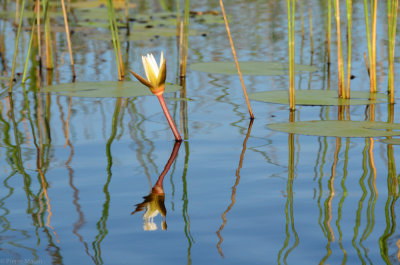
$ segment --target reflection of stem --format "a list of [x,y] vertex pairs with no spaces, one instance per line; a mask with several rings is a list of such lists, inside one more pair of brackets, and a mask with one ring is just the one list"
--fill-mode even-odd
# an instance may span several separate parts
[[[278,254],[278,264],[281,264],[281,257],[284,250],[286,249],[283,259],[283,263],[287,265],[287,259],[292,250],[296,248],[299,243],[299,239],[295,227],[294,223],[293,200],[293,192],[294,170],[295,153],[294,140],[294,134],[289,134],[289,140],[288,138],[289,146],[288,177],[287,186],[287,198],[285,206],[286,226],[286,238],[283,246],[280,250]],[[288,248],[289,243],[291,234],[289,230],[289,226],[294,236],[294,242],[292,247]]]
[[[379,239],[380,251],[382,257],[387,264],[392,264],[389,258],[389,240],[391,236],[395,233],[396,229],[396,214],[395,205],[399,197],[399,193],[398,192],[399,186],[397,173],[395,159],[392,145],[387,145],[387,151],[388,171],[387,182],[388,196],[385,207],[385,211],[386,227],[383,234]],[[397,241],[396,245],[399,246]]]
[[342,243],[342,238],[343,236],[340,225],[340,222],[342,215],[343,204],[345,199],[347,195],[347,190],[345,185],[345,181],[347,176],[348,154],[349,150],[350,138],[347,138],[346,141],[345,155],[345,159],[343,169],[343,177],[341,183],[342,191],[343,189],[342,197],[339,202],[338,209],[338,218],[336,222],[336,224],[339,236],[338,242],[340,247],[343,252],[343,259],[342,264],[346,264],[347,258],[347,253]]
[[163,185],[163,181],[165,176],[168,172],[171,166],[176,158],[178,154],[181,143],[182,142],[175,142],[171,155],[168,161],[158,179],[155,185],[155,186],[159,186],[162,187]]
[[46,224],[46,226],[50,228],[53,232],[57,239],[58,244],[60,242],[59,239],[58,235],[55,230],[50,224],[51,219],[52,215],[50,200],[47,193],[47,183],[44,177],[44,175],[41,169],[39,168],[38,167],[38,171],[40,175],[42,187],[43,189],[43,193],[46,199],[47,210],[48,214]]
[[327,253],[321,261],[320,264],[323,264],[329,257],[332,253],[331,246],[330,248],[331,243],[335,241],[335,237],[330,221],[331,223],[332,217],[332,201],[335,195],[334,183],[336,172],[336,167],[338,162],[338,158],[341,146],[341,138],[337,136],[336,141],[336,146],[334,156],[334,160],[331,171],[331,176],[328,183],[328,188],[330,192],[328,197],[324,203],[325,211],[325,215],[324,226],[327,233],[327,237],[328,241],[326,247]]
[[241,153],[238,167],[236,171],[236,180],[234,186],[232,187],[231,202],[230,204],[222,215],[223,222],[218,231],[216,232],[220,240],[217,244],[217,246],[219,253],[223,258],[224,256],[222,250],[221,245],[223,241],[223,236],[222,238],[221,233],[227,221],[226,216],[227,214],[235,204],[236,198],[235,200],[236,189],[239,183],[240,179],[240,171],[242,167],[243,163],[244,156],[246,151],[246,147],[247,141],[251,133],[252,123],[253,125],[253,120],[250,120],[250,121],[247,133],[245,138],[243,144],[242,152]]
[[117,123],[121,105],[121,98],[118,98],[116,104],[113,116],[112,123],[112,131],[110,137],[107,142],[106,147],[106,152],[108,164],[107,165],[107,179],[103,189],[105,196],[105,200],[103,204],[102,216],[96,225],[98,230],[98,234],[92,244],[95,254],[94,258],[96,264],[104,264],[101,255],[101,249],[100,244],[104,239],[108,232],[106,225],[108,217],[110,201],[110,195],[108,189],[108,187],[111,181],[112,174],[111,170],[112,164],[111,146],[117,132]]
[[70,155],[68,159],[65,164],[67,168],[69,175],[69,183],[73,191],[73,204],[74,204],[79,217],[78,221],[74,224],[73,233],[78,237],[80,242],[84,244],[86,254],[90,257],[88,245],[86,241],[84,241],[83,236],[78,233],[79,229],[85,224],[85,219],[84,214],[81,209],[81,205],[79,203],[79,192],[78,188],[74,185],[73,181],[74,175],[74,171],[71,167],[70,164],[72,160],[74,153],[74,148],[68,138],[68,134],[69,130],[68,125],[68,121],[70,117],[70,113],[71,97],[70,98],[69,111],[67,121],[64,120],[64,113],[61,105],[59,101],[60,97],[57,97],[57,104],[59,105],[60,113],[60,117],[62,124],[63,130],[66,140],[65,146],[67,144],[70,148]]
[[187,186],[187,182],[186,178],[188,166],[189,158],[189,142],[184,142],[185,146],[185,157],[184,161],[185,166],[184,168],[182,177],[183,189],[182,202],[183,200],[182,214],[185,224],[185,235],[188,241],[188,251],[187,249],[188,264],[191,264],[191,250],[192,242],[194,242],[194,240],[191,234],[190,229],[190,219],[188,213],[188,205]]

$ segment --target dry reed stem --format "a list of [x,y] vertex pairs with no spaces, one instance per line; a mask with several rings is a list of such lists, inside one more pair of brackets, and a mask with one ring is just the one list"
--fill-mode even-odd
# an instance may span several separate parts
[[37,35],[38,47],[38,51],[39,59],[38,57],[39,64],[40,69],[42,65],[42,60],[41,41],[41,33],[40,10],[40,0],[36,0],[36,4],[37,20]]
[[312,17],[312,11],[310,7],[309,12],[309,19],[310,35],[311,51],[311,53],[314,53],[314,49],[313,36],[313,32]]
[[351,48],[352,43],[352,39],[351,35],[352,29],[352,0],[348,0],[346,1],[347,11],[347,20],[348,18],[347,24],[348,28],[347,29],[347,83],[346,87],[347,89],[346,98],[350,98],[350,88],[351,72],[352,46]]
[[344,71],[342,49],[341,40],[340,9],[339,0],[335,0],[335,17],[336,21],[337,37],[337,44],[338,70],[338,94],[339,98],[346,98],[346,94],[344,82]]
[[289,107],[291,111],[295,111],[295,36],[295,4],[296,4],[295,0],[287,0],[288,20],[288,38],[289,60]]
[[248,108],[248,110],[250,115],[250,119],[254,119],[254,117],[249,100],[243,78],[240,68],[233,42],[230,32],[230,31],[226,15],[224,7],[223,2],[224,1],[220,0],[220,5],[222,12],[226,28],[227,33],[229,38],[230,44],[235,62],[240,79],[243,91],[246,101]]
[[74,62],[72,51],[72,47],[70,38],[70,34],[68,22],[67,14],[65,5],[64,0],[61,0],[62,7],[64,19],[66,35],[67,37],[67,41],[70,58],[71,68],[72,66],[73,77],[76,77]]
[[372,46],[371,44],[372,59],[370,63],[371,65],[371,74],[372,78],[371,83],[372,92],[376,92],[377,89],[376,84],[376,38],[377,18],[377,0],[374,0],[373,14],[372,21],[372,32],[371,36]]

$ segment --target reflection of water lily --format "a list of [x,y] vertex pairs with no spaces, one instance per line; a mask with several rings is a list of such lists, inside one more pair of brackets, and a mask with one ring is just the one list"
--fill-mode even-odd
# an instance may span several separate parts
[[154,54],[147,54],[146,56],[142,56],[142,61],[146,76],[147,80],[142,77],[131,70],[130,71],[140,82],[149,87],[152,92],[157,96],[163,93],[165,89],[166,71],[166,62],[163,56],[163,52],[161,52],[160,65],[158,65],[153,55]]
[[154,192],[154,188],[151,193],[147,196],[143,197],[144,201],[141,203],[136,205],[136,209],[131,213],[134,214],[137,212],[145,210],[143,217],[144,221],[143,230],[150,231],[157,230],[158,228],[154,221],[155,217],[160,214],[162,217],[162,230],[166,230],[167,227],[165,219],[166,215],[166,209],[164,203],[165,194],[163,193]]
[[163,181],[165,176],[168,172],[176,157],[177,157],[181,142],[177,141],[174,145],[171,155],[168,161],[158,179],[156,183],[151,190],[150,194],[144,197],[144,201],[140,204],[136,204],[136,209],[130,214],[134,214],[141,211],[145,210],[143,217],[144,221],[143,229],[147,231],[157,230],[157,226],[154,222],[154,218],[159,214],[161,214],[162,220],[161,226],[162,230],[167,230],[166,217],[167,212],[164,204],[165,194],[163,188]]
[[156,95],[159,101],[173,133],[177,142],[182,140],[177,128],[169,112],[164,99],[163,94],[165,89],[166,71],[166,62],[164,58],[163,53],[161,51],[160,64],[159,66],[152,54],[147,54],[146,56],[142,56],[142,61],[146,76],[147,80],[131,70],[130,71],[139,81],[150,89],[154,95]]

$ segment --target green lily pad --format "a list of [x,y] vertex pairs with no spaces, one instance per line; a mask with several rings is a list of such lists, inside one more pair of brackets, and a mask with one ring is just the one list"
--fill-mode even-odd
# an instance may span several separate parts
[[[16,12],[14,11],[0,11],[0,19],[15,19]],[[48,13],[51,18],[56,18],[63,17],[63,13],[60,11],[52,12],[54,11]],[[34,12],[29,10],[25,10],[24,13],[23,17],[26,18],[32,18],[34,14]]]
[[[113,81],[105,81],[103,82],[85,82],[67,83],[49,86],[42,88],[41,92],[49,93],[53,93],[57,95],[79,97],[87,97],[104,98],[113,97],[111,98],[120,97],[133,97],[146,96],[153,95],[149,88],[138,82],[128,81],[123,82]],[[177,85],[170,84],[166,84],[166,88],[165,93],[168,93],[178,91],[181,87]]]
[[300,122],[277,123],[268,125],[268,129],[289,133],[308,135],[319,136],[342,137],[372,137],[395,136],[400,135],[400,124],[392,124],[384,122],[358,121],[302,121]]
[[[71,7],[85,9],[97,8],[102,7],[107,7],[107,1],[101,0],[94,0],[92,1],[81,1],[73,3],[71,3]],[[125,7],[125,1],[114,1],[113,4],[114,8],[117,9],[124,9]],[[129,3],[128,6],[130,8],[136,7],[136,4],[133,3]]]
[[[297,90],[295,93],[295,104],[298,105],[326,106],[333,105],[362,105],[382,103],[387,102],[384,100],[388,97],[384,94],[380,93],[375,94],[375,100],[369,100],[370,92],[355,91],[351,92],[351,99],[342,99],[338,98],[338,93],[334,90]],[[289,92],[286,90],[275,90],[271,91],[268,91],[252,93],[248,94],[250,99],[269,103],[285,104],[289,104]]]
[[[240,68],[243,75],[262,75],[266,76],[285,75],[289,74],[289,63],[273,62],[251,61],[243,61],[239,62]],[[219,74],[236,75],[238,74],[235,62],[202,62],[191,64],[190,67],[192,70],[210,73]],[[313,66],[296,64],[295,66],[296,74],[299,74],[303,72],[312,72],[317,71],[317,68]]]
[[394,138],[392,139],[384,139],[380,140],[380,142],[393,145],[400,145],[400,138]]
[[[176,28],[146,28],[142,27],[142,28],[137,27],[139,28],[134,28],[131,30],[131,34],[132,35],[128,36],[121,34],[120,37],[120,41],[129,41],[148,40],[160,37],[176,37]],[[94,35],[89,35],[88,38],[96,40],[107,41],[113,40],[111,34],[92,34]],[[200,35],[204,33],[197,31],[193,30],[189,30],[189,35]]]

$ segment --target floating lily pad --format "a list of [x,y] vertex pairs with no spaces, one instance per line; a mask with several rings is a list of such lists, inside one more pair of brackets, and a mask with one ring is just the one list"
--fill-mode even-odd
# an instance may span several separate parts
[[[369,100],[370,92],[366,92],[356,91],[351,92],[351,99],[339,99],[337,91],[331,90],[297,90],[295,93],[295,101],[296,105],[312,105],[317,106],[340,105],[361,105],[382,103],[387,102],[384,100],[388,97],[384,94],[380,93],[375,94],[376,100]],[[289,104],[289,92],[286,90],[275,90],[271,91],[267,91],[248,94],[250,99],[270,103],[285,104]]]
[[[281,75],[285,75],[289,74],[289,63],[273,62],[251,61],[243,61],[239,62],[240,68],[243,75],[261,75],[270,76]],[[235,62],[202,62],[191,64],[190,67],[192,70],[210,73],[219,74],[236,75],[238,74]],[[296,64],[295,67],[296,73],[299,74],[303,72],[312,72],[317,71],[317,68],[313,66]]]
[[400,138],[395,138],[391,139],[383,139],[379,141],[387,144],[396,145],[400,145]]
[[[92,8],[88,9],[78,9],[74,11],[76,15],[76,17],[78,17],[80,21],[92,21],[97,20],[105,22],[109,22],[108,19],[108,12],[107,8]],[[119,19],[123,19],[123,21],[125,17],[122,12],[115,12],[116,18]]]
[[[135,27],[131,29],[131,34],[132,35],[128,36],[121,34],[120,37],[120,41],[130,41],[145,40],[149,40],[154,38],[165,37],[176,37],[176,28],[160,28],[162,27],[155,28]],[[111,34],[96,34],[89,36],[90,39],[107,41],[112,40],[112,38]],[[200,35],[204,33],[205,32],[201,32],[194,30],[189,30],[189,35]]]
[[[88,9],[102,7],[107,7],[107,1],[105,0],[95,0],[93,1],[81,1],[73,3],[71,3],[71,7],[77,8]],[[126,7],[125,2],[124,0],[120,1],[113,1],[113,5],[115,9],[122,9]],[[129,3],[128,6],[130,8],[136,7],[136,4],[132,3]]]
[[[109,81],[105,81],[103,82],[84,82],[68,83],[49,86],[43,88],[41,92],[52,93],[57,95],[79,97],[95,97],[99,98],[112,97],[132,97],[147,96],[152,95],[151,91],[145,86],[138,82],[129,81],[125,82]],[[180,86],[171,84],[167,84],[165,93],[174,92],[180,89]]]
[[[16,14],[16,12],[14,11],[0,11],[0,18],[3,19],[14,19]],[[55,11],[57,12],[49,12],[49,16],[52,18],[63,17],[63,13],[59,11]],[[24,13],[23,17],[26,18],[32,18],[34,14],[34,12],[29,10],[25,10]]]
[[278,123],[268,125],[268,128],[278,131],[289,133],[318,136],[345,137],[374,137],[393,136],[400,135],[400,124],[393,124],[382,122],[360,121],[302,121],[300,122]]

